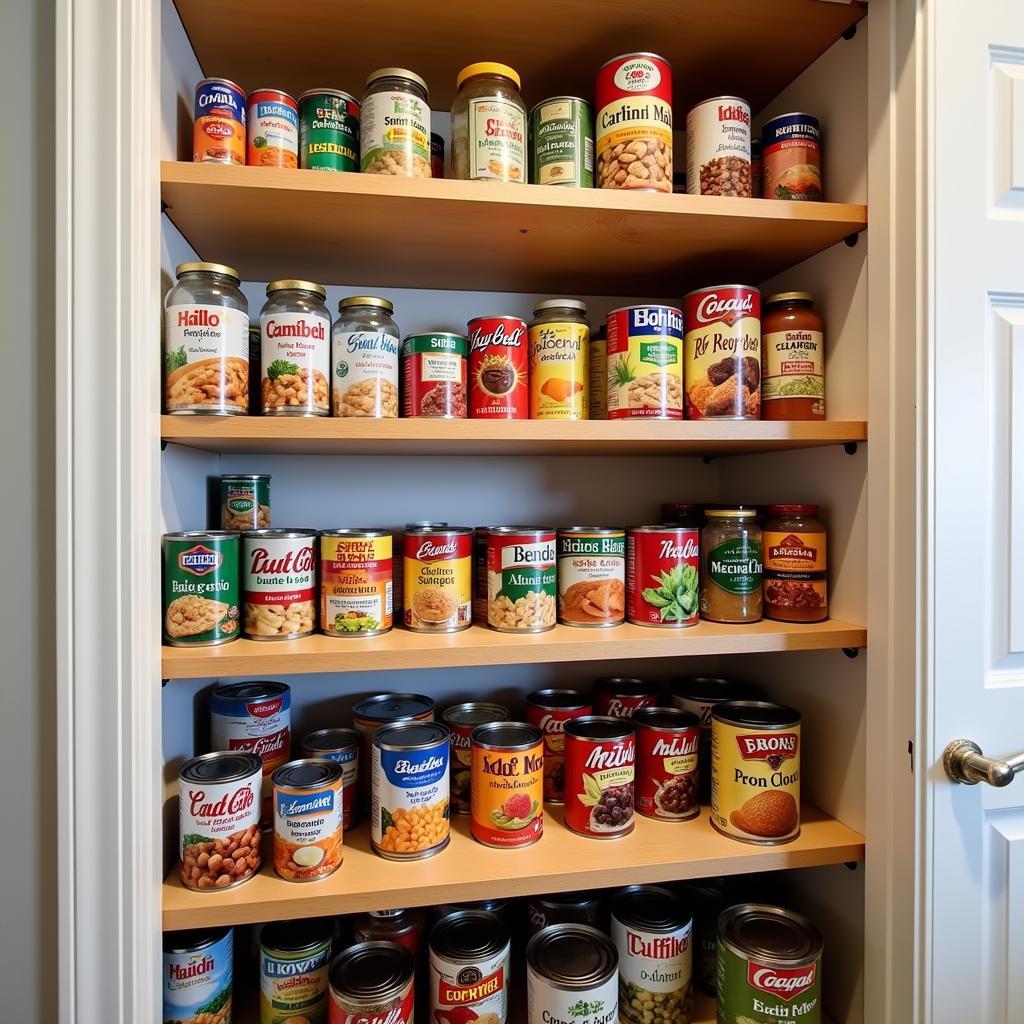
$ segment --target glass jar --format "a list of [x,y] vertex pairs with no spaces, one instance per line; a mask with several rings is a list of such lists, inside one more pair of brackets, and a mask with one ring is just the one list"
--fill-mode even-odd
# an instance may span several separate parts
[[525,183],[527,168],[527,111],[520,93],[520,77],[514,69],[501,63],[481,62],[464,67],[457,77],[457,91],[451,110],[452,138],[451,154],[452,176],[457,179],[484,180]]
[[698,529],[702,529],[705,523],[705,508],[704,504],[680,503],[673,502],[661,504],[661,523],[682,526]]
[[332,416],[338,417],[398,418],[399,413],[399,364],[400,336],[399,329],[392,317],[393,305],[388,299],[371,296],[349,296],[339,302],[339,318],[335,321],[332,332]]
[[707,522],[702,531],[701,541],[700,608],[702,617],[710,621],[726,623],[752,623],[762,619],[762,531],[756,521],[756,508],[734,508],[706,509]]
[[268,283],[266,291],[267,298],[260,315],[261,341],[261,380],[262,410],[265,415],[324,416],[329,414],[328,380],[330,369],[330,316],[325,304],[326,292],[323,286],[309,281],[286,279]]
[[379,69],[368,76],[361,111],[360,138],[361,172],[368,173],[412,177],[431,177],[430,114],[426,81],[408,69],[390,67]]
[[761,417],[767,420],[820,420],[825,418],[824,341],[822,317],[813,309],[813,297],[807,292],[784,292],[766,298],[762,320]]
[[234,268],[217,263],[189,262],[176,267],[177,282],[167,293],[164,303],[164,405],[167,413],[178,414],[246,415],[249,403],[249,381],[248,302],[239,287],[240,277]]
[[811,504],[780,504],[768,506],[763,529],[764,553],[764,616],[769,619],[791,622],[818,622],[828,618],[827,580],[827,530],[819,518],[819,506]]
[[560,298],[540,301],[534,308],[534,319],[529,323],[528,334],[530,402],[529,417],[533,419],[580,420],[589,418],[589,364],[590,330],[585,303],[575,299]]

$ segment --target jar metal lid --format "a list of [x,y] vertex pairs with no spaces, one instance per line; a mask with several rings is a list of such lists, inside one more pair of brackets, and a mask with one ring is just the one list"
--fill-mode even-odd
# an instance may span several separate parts
[[457,89],[469,78],[485,74],[496,75],[510,79],[515,85],[517,89],[521,88],[521,79],[518,73],[511,67],[501,63],[484,61],[471,64],[463,68],[457,75],[456,85]]
[[240,282],[239,272],[233,267],[219,263],[200,261],[191,261],[177,265],[175,273],[178,279],[187,273],[200,272],[216,273],[233,278],[236,282]]
[[731,518],[752,519],[756,517],[757,513],[757,509],[745,508],[722,508],[720,509],[707,509],[705,513],[706,517],[721,518]]
[[765,300],[765,305],[769,305],[786,302],[804,302],[813,303],[813,297],[809,292],[795,291],[777,293],[769,296]]
[[319,295],[322,300],[326,298],[326,289],[321,285],[310,281],[295,279],[283,279],[269,282],[265,290],[268,296],[275,292],[289,290],[297,290],[310,292]]
[[347,308],[366,306],[370,306],[382,308],[388,313],[392,313],[394,309],[393,303],[385,298],[372,296],[359,295],[346,297],[340,300],[338,304],[339,312]]
[[535,304],[534,309],[535,314],[545,309],[560,308],[567,308],[576,309],[586,314],[587,307],[585,303],[579,300],[564,298],[551,299],[544,300]]
[[384,67],[373,72],[366,78],[366,86],[368,87],[375,81],[385,78],[399,78],[408,80],[419,86],[425,93],[429,91],[426,81],[420,76],[411,70],[397,67]]
[[767,512],[772,515],[794,515],[817,516],[820,510],[820,506],[816,504],[773,504],[767,506]]

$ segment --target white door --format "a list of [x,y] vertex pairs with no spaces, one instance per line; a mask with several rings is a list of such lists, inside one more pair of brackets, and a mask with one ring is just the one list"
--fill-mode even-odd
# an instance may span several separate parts
[[932,488],[934,507],[931,580],[932,630],[925,668],[935,683],[926,694],[926,756],[918,758],[919,770],[928,771],[924,819],[920,1018],[938,1024],[1024,1022],[1024,774],[1002,789],[987,784],[957,785],[946,778],[941,761],[946,744],[963,736],[977,743],[988,757],[1002,759],[1024,751],[1024,4],[1017,0],[940,0],[923,4],[934,33],[933,64],[928,70],[931,96],[931,208],[924,219],[932,232],[933,276],[929,288],[934,346]]

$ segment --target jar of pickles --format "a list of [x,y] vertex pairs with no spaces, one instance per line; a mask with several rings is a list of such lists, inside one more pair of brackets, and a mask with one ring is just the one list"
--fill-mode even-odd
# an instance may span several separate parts
[[452,136],[452,176],[457,179],[484,180],[525,183],[527,179],[527,110],[520,93],[521,80],[517,72],[507,65],[490,62],[478,62],[463,68],[457,77],[457,91],[451,110]]
[[699,603],[702,618],[712,621],[726,623],[751,623],[762,619],[762,531],[756,520],[756,508],[733,507],[706,510],[707,521],[701,536],[701,563]]

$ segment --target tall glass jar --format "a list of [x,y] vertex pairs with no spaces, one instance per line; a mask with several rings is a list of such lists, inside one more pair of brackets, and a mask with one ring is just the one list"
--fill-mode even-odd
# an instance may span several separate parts
[[764,613],[766,618],[790,622],[817,622],[828,619],[827,571],[827,531],[819,516],[819,506],[812,504],[780,504],[767,506],[768,517],[764,523]]
[[762,530],[756,521],[757,509],[749,508],[706,509],[707,521],[701,536],[700,611],[704,619],[723,623],[752,623],[762,619]]
[[765,420],[820,420],[825,418],[824,332],[822,317],[815,310],[812,296],[805,292],[787,292],[773,295],[765,299],[762,317],[761,414]]
[[484,180],[525,183],[527,179],[527,111],[519,90],[521,83],[518,73],[507,65],[490,62],[478,62],[463,68],[457,77],[457,91],[452,107],[452,176],[457,179]]
[[392,317],[393,305],[388,299],[371,296],[349,296],[339,302],[339,316],[332,329],[332,415],[338,417],[398,418],[399,413],[399,390],[398,386],[400,339],[399,329]]
[[368,173],[412,177],[431,177],[430,120],[427,85],[423,78],[406,68],[381,68],[368,76],[361,111],[360,138],[361,172]]

